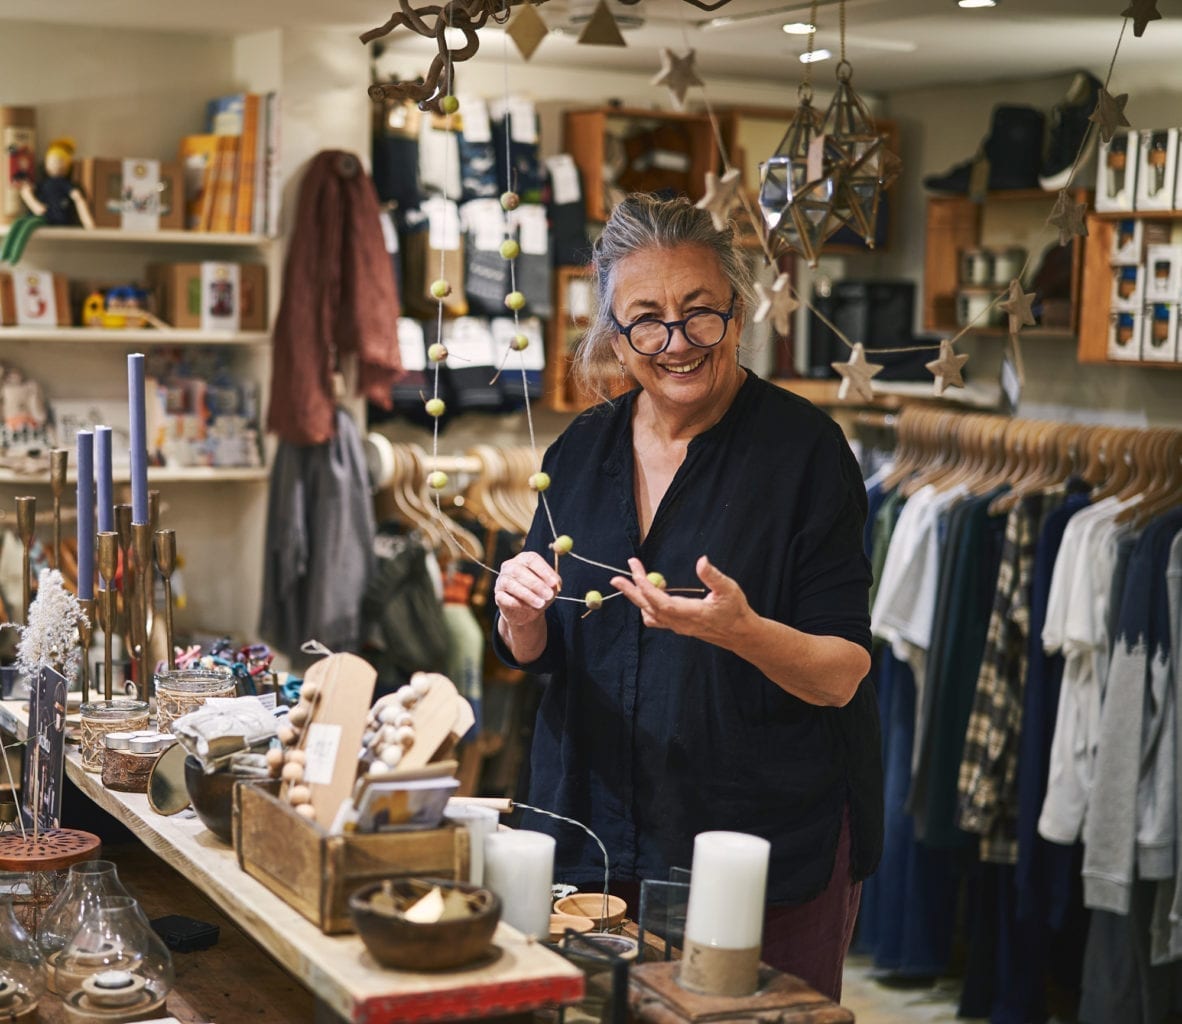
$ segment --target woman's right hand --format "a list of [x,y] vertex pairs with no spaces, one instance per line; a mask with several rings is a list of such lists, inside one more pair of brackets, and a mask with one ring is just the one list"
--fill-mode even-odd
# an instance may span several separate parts
[[539,553],[525,551],[502,563],[494,589],[494,598],[503,620],[512,629],[517,630],[544,619],[545,612],[561,588],[561,577]]

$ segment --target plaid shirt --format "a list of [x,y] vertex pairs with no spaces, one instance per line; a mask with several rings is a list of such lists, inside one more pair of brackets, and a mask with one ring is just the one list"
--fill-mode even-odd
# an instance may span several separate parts
[[981,835],[981,857],[985,862],[1012,864],[1017,863],[1017,773],[1030,615],[1030,591],[1036,545],[1043,518],[1053,505],[1051,492],[1025,496],[1009,511],[996,591],[958,778],[958,825],[966,831]]

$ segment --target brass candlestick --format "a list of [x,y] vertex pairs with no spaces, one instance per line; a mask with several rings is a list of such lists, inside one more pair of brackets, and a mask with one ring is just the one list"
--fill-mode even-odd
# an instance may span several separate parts
[[106,700],[111,700],[113,695],[112,637],[116,619],[114,579],[117,571],[118,559],[118,533],[105,531],[97,534],[98,567],[103,583],[100,593],[100,610],[104,635],[104,695]]
[[134,571],[136,578],[137,603],[130,614],[139,619],[139,648],[138,652],[140,695],[141,700],[149,701],[152,691],[151,652],[150,636],[151,620],[154,603],[154,581],[152,575],[152,537],[150,524],[132,523],[134,561]]
[[31,600],[31,575],[30,554],[36,528],[36,498],[30,496],[16,497],[18,531],[23,547],[23,606],[22,611],[24,623],[27,625]]
[[80,677],[82,702],[86,703],[89,699],[90,677],[89,653],[91,644],[95,611],[95,601],[91,599],[80,599],[79,603],[82,614],[78,624],[78,630],[82,656],[81,671]]
[[157,531],[159,526],[160,508],[161,504],[160,491],[155,489],[148,491],[149,507],[149,523],[154,535]]
[[52,494],[53,510],[55,567],[60,571],[62,567],[61,512],[61,503],[66,484],[69,453],[67,449],[53,449],[50,453],[50,478]]
[[159,530],[154,533],[156,566],[163,580],[164,592],[165,633],[168,671],[175,670],[175,659],[173,623],[173,609],[171,577],[176,565],[176,539],[174,530]]
[[123,569],[121,585],[122,597],[122,614],[120,626],[116,627],[122,632],[131,633],[134,628],[131,611],[134,605],[135,589],[135,575],[131,570],[132,548],[132,505],[120,504],[115,506],[115,522],[119,548],[121,552]]

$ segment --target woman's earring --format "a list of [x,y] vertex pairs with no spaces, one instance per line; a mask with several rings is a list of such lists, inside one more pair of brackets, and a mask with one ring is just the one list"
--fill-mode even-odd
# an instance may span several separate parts
[[623,361],[619,361],[618,365],[619,367],[619,374],[622,379],[626,377],[626,372],[625,365]]

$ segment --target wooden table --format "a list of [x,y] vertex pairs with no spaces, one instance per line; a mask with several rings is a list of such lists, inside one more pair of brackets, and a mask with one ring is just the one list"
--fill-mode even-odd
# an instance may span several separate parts
[[[194,816],[159,816],[149,809],[145,795],[113,792],[104,788],[98,775],[83,771],[76,748],[67,753],[66,773],[82,793],[125,825],[152,851],[208,896],[229,918],[338,1016],[358,1024],[380,1024],[387,1021],[440,1021],[511,1014],[579,1000],[584,992],[583,972],[557,954],[501,923],[493,939],[501,954],[496,960],[471,970],[429,974],[389,970],[376,965],[357,936],[326,936],[273,893],[238,869],[233,849],[219,842]],[[0,728],[23,739],[27,731],[27,709],[18,701],[0,701]]]

